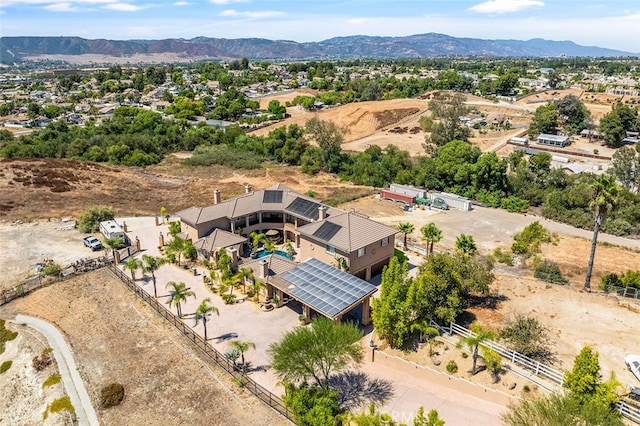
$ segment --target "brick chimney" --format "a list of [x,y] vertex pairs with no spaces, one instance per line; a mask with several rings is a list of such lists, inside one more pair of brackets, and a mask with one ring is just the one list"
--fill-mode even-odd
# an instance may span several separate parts
[[259,278],[264,279],[268,278],[269,272],[269,265],[267,260],[263,259],[259,264]]
[[213,193],[213,204],[219,204],[221,201],[221,193],[219,189],[215,189]]
[[326,219],[326,215],[327,207],[325,206],[320,206],[318,209],[318,220],[320,221]]
[[252,186],[249,184],[245,184],[245,193],[249,194],[252,190]]

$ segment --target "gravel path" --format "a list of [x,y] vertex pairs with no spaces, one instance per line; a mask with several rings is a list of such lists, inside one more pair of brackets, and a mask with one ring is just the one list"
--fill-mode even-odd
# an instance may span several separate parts
[[24,324],[42,333],[47,339],[55,357],[64,386],[67,393],[75,410],[79,425],[100,425],[99,421],[83,382],[78,372],[72,353],[63,336],[52,324],[37,318],[21,315],[17,315],[14,323]]

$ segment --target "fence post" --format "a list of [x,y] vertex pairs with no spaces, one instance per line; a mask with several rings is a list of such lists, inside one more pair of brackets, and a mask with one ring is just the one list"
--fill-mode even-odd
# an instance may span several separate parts
[[453,322],[450,322],[449,331],[449,335],[452,335],[453,333]]

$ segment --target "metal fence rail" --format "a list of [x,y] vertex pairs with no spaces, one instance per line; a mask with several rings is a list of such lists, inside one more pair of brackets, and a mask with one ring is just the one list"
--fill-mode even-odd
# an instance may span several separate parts
[[182,334],[195,344],[201,351],[242,385],[258,398],[287,419],[293,422],[292,414],[284,404],[280,398],[256,382],[244,372],[237,369],[235,364],[207,342],[198,334],[151,295],[145,291],[133,281],[123,272],[112,264],[108,269],[139,297],[147,303],[166,320],[179,330]]
[[617,408],[623,416],[631,420],[636,423],[640,424],[640,409],[636,406],[630,404],[624,400],[620,400],[617,404]]
[[613,292],[617,293],[619,296],[628,298],[632,298],[636,299],[640,298],[640,290],[636,288],[632,287],[620,287],[614,286],[613,288]]

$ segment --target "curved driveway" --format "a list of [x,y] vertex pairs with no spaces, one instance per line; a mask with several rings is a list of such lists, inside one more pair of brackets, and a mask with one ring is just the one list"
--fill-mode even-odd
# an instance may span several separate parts
[[17,315],[14,322],[18,324],[24,324],[36,330],[44,335],[53,351],[65,389],[75,410],[78,424],[83,425],[100,425],[99,421],[83,382],[78,371],[70,349],[63,336],[56,327],[49,323],[37,318],[21,315]]

